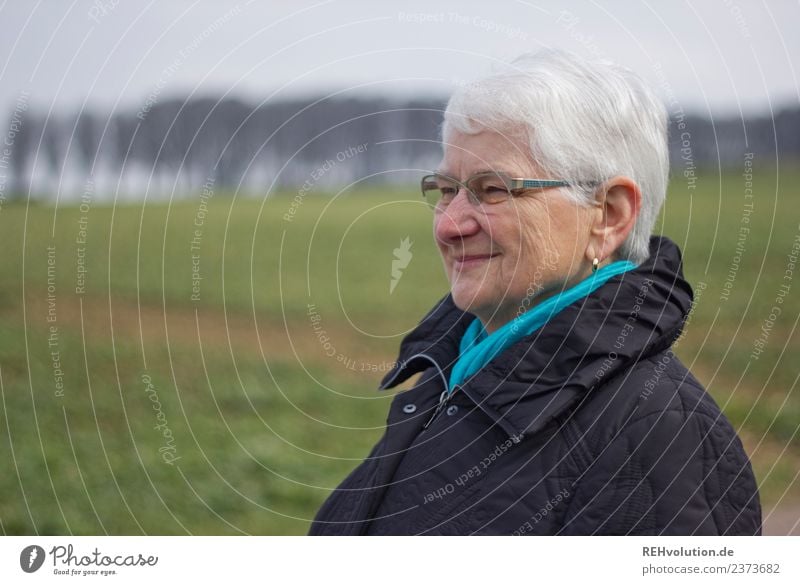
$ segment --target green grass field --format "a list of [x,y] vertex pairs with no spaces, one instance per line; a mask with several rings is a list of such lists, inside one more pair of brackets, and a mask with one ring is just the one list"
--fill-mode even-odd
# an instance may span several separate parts
[[[11,534],[304,534],[319,504],[380,437],[391,394],[376,392],[377,384],[394,359],[401,339],[448,289],[432,238],[430,212],[411,189],[348,193],[336,198],[308,195],[298,205],[290,192],[263,199],[216,195],[203,210],[198,196],[180,202],[51,207],[5,202],[0,210],[0,228],[5,246],[0,259],[0,395],[0,531]],[[686,271],[699,299],[677,353],[704,383],[738,429],[755,466],[765,506],[800,502],[800,407],[797,324],[800,313],[800,273],[785,273],[794,241],[800,234],[800,172],[763,169],[754,175],[754,198],[745,200],[743,178],[737,173],[701,176],[694,191],[678,175],[656,230],[674,239],[684,251]],[[390,295],[392,252],[406,236],[413,241],[411,261]],[[751,355],[774,306],[779,307],[757,360]],[[732,264],[738,266],[734,279],[725,285]],[[743,224],[746,202],[755,203]],[[790,286],[778,303],[781,284]],[[750,230],[740,242],[742,225]]]

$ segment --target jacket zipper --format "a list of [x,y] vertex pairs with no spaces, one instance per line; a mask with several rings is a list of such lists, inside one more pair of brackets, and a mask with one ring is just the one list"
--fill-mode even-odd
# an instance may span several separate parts
[[[420,357],[425,359],[432,363],[436,370],[442,380],[445,389],[441,392],[438,403],[432,415],[422,428],[423,431],[428,428],[441,411],[458,388],[458,384],[453,388],[452,392],[448,392],[448,381],[443,371],[437,362],[433,358],[428,355],[423,353],[419,353],[408,358],[405,362],[406,363],[415,358]],[[386,384],[389,385],[396,378],[400,371],[399,369]]]
[[[448,392],[448,381],[439,365],[433,358],[423,352],[412,356],[406,360],[406,363],[412,359],[418,357],[424,358],[431,362],[436,369],[443,382],[445,390],[440,394],[439,401],[432,415],[422,428],[422,432],[429,427],[437,417],[447,404],[452,396],[460,387],[459,384],[453,387],[452,392]],[[483,406],[480,401],[477,401],[464,390],[466,396],[482,410],[490,419],[495,421],[504,430],[505,430],[514,443],[518,443],[524,438],[524,433],[517,433],[513,427],[506,421],[502,419],[498,419]],[[399,369],[386,384],[390,384],[399,375],[400,369]]]
[[423,431],[428,428],[437,417],[444,407],[449,401],[452,395],[456,392],[459,387],[457,384],[450,393],[446,388],[440,395],[439,402],[434,411],[432,415],[422,428]]

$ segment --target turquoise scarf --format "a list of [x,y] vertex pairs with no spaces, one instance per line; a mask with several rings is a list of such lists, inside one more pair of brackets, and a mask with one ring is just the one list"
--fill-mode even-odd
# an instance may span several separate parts
[[589,295],[614,276],[636,268],[636,264],[629,261],[617,261],[597,270],[580,283],[549,298],[505,324],[491,334],[487,334],[480,320],[476,318],[467,328],[460,342],[459,357],[452,370],[450,377],[449,391],[479,370],[495,357],[515,342],[537,330],[563,309],[574,302]]

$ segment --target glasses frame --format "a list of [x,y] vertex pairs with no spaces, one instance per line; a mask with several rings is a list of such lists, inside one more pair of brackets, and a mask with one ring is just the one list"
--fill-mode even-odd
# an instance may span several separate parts
[[[421,178],[420,187],[423,197],[433,209],[438,209],[438,202],[434,205],[426,195],[426,184],[439,178],[451,181],[460,187],[454,198],[463,187],[468,192],[468,199],[473,205],[478,206],[483,204],[494,205],[508,201],[511,197],[516,197],[529,190],[541,190],[555,187],[580,186],[596,186],[601,183],[596,181],[572,183],[568,181],[556,179],[515,178],[503,172],[483,171],[470,176],[463,182],[442,173],[432,173]],[[505,184],[509,195],[497,201],[482,201],[470,186],[474,179],[490,176],[500,178]],[[603,205],[599,202],[595,201],[596,206]]]

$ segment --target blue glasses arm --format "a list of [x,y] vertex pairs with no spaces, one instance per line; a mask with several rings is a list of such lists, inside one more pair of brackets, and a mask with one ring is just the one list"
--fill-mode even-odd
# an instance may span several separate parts
[[527,189],[532,188],[538,188],[555,187],[570,186],[569,182],[560,180],[540,179],[513,179],[512,188],[523,188]]

